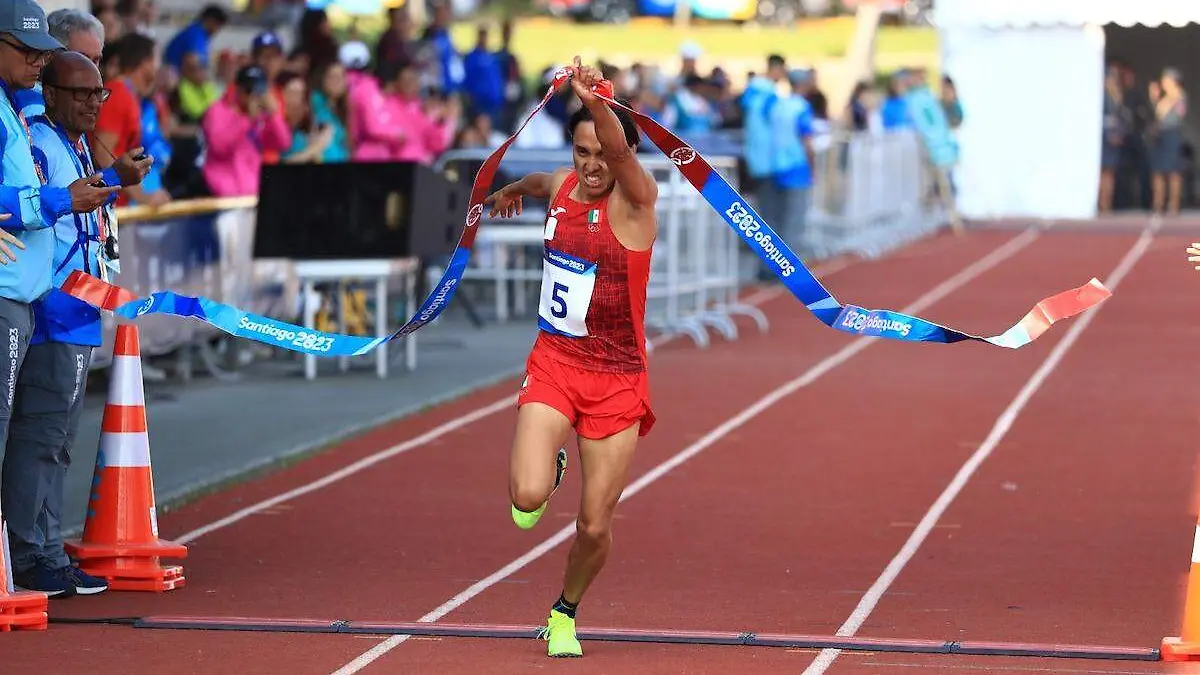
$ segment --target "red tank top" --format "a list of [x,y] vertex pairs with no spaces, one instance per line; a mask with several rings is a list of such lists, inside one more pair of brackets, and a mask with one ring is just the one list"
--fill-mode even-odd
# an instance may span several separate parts
[[626,248],[613,234],[608,217],[608,196],[594,203],[578,202],[570,196],[578,181],[578,175],[572,170],[550,202],[545,226],[543,279],[539,307],[539,333],[534,347],[551,357],[588,370],[631,373],[645,371],[647,362],[644,329],[647,288],[652,250],[633,251]]

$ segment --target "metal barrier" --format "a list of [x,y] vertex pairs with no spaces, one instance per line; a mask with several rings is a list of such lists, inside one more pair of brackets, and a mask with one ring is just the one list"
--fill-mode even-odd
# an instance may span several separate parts
[[876,257],[936,230],[944,221],[940,211],[925,199],[932,184],[926,171],[923,150],[919,139],[912,131],[902,130],[876,134],[868,132],[853,133],[836,132],[829,135],[816,157],[811,211],[808,222],[814,248],[820,257],[842,254],[857,254],[866,257]]
[[[729,233],[724,221],[716,215],[667,158],[656,155],[641,157],[642,165],[650,171],[659,185],[659,234],[652,257],[651,277],[647,294],[646,328],[660,336],[686,334],[699,346],[709,345],[709,326],[731,341],[737,338],[737,329],[732,317],[738,315],[750,316],[764,332],[768,322],[759,309],[740,303],[739,292],[748,276],[741,274],[740,241]],[[507,221],[490,221],[482,226],[477,236],[475,257],[464,278],[493,282],[497,320],[506,321],[511,310],[519,315],[527,314],[530,291],[541,278],[541,248],[546,203],[525,201],[523,214]],[[533,171],[550,171],[571,164],[570,150],[547,151],[511,149],[502,160],[496,187]],[[477,167],[491,152],[487,150],[452,150],[441,156],[434,167],[454,180],[469,180]],[[737,159],[728,157],[709,158],[711,166],[737,186]],[[469,170],[460,169],[459,164],[470,164]],[[430,269],[432,278],[442,270]],[[508,286],[513,285],[511,304]]]
[[[157,208],[139,206],[117,209],[121,254],[121,271],[112,281],[140,296],[167,288],[182,294],[204,296],[263,315],[290,317],[298,314],[298,287],[288,260],[253,259],[257,197],[183,200]],[[141,350],[146,357],[176,353],[180,359],[180,373],[186,378],[190,372],[191,346],[196,346],[205,367],[217,377],[230,377],[219,365],[210,344],[211,338],[225,335],[207,324],[164,316],[145,316],[138,321]],[[104,345],[94,353],[93,367],[102,368],[110,364],[116,320],[110,315],[104,317]]]

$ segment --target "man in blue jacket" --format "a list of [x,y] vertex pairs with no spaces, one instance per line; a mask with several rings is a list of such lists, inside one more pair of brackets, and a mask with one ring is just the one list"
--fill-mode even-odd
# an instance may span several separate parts
[[[63,46],[49,35],[44,10],[33,0],[0,0],[0,87],[4,94],[0,107],[0,212],[9,215],[0,225],[0,319],[0,425],[0,441],[7,445],[18,376],[31,340],[34,321],[32,303],[51,290],[55,241],[53,225],[59,218],[72,213],[90,213],[115,197],[117,187],[102,186],[100,173],[92,173],[62,186],[47,186],[42,170],[34,162],[30,131],[23,116],[14,107],[13,92],[34,87],[45,64]],[[27,512],[31,505],[22,490],[11,487],[34,480],[20,463],[12,462],[6,452],[0,487],[0,507],[7,518],[12,539],[35,536]],[[29,560],[13,561],[14,574],[28,572]]]

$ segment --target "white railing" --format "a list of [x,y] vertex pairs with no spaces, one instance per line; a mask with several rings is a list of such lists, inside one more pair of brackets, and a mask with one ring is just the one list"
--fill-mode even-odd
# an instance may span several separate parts
[[834,133],[827,138],[823,150],[816,156],[812,205],[808,222],[819,257],[848,254],[876,257],[936,230],[943,222],[942,214],[928,205],[925,199],[930,187],[919,139],[910,131],[881,133]]

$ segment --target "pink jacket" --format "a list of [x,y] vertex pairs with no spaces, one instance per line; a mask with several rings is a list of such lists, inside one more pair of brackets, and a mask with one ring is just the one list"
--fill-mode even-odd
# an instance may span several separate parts
[[234,196],[257,195],[259,187],[259,175],[264,150],[284,151],[291,145],[291,132],[280,112],[255,121],[238,108],[231,91],[209,107],[201,121],[206,147],[203,173],[209,188],[215,196]]
[[403,131],[391,117],[384,104],[384,96],[376,79],[368,74],[356,72],[348,73],[349,85],[350,107],[353,123],[348,125],[351,133],[350,144],[353,161],[391,161],[395,149],[403,138]]
[[455,124],[449,119],[440,123],[436,122],[423,111],[421,99],[403,99],[396,95],[387,97],[387,105],[405,132],[405,137],[397,149],[394,161],[410,161],[429,164],[450,146],[454,138]]

